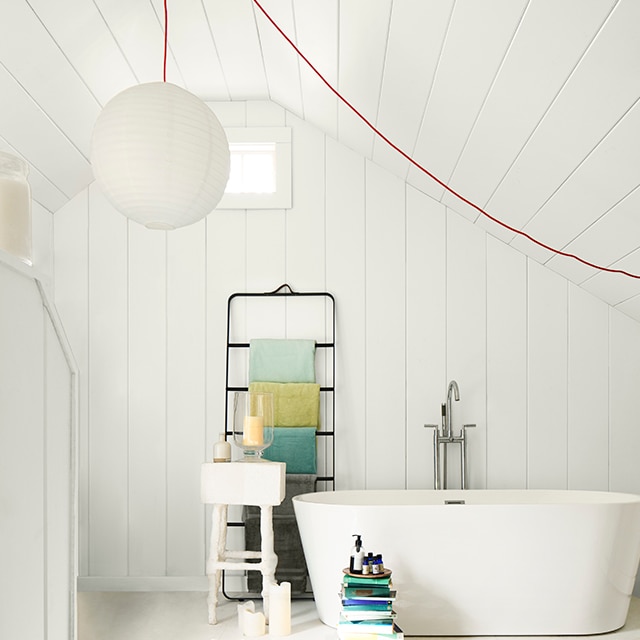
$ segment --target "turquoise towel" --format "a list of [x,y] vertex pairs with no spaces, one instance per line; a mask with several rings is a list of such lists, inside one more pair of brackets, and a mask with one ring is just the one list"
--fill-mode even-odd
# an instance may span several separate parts
[[315,341],[306,339],[252,339],[250,345],[249,382],[257,381],[274,382],[290,382],[311,383],[315,382]]
[[308,427],[279,427],[274,429],[274,439],[272,443],[263,453],[264,458],[277,462],[286,462],[286,474],[315,474],[317,470],[316,439],[316,429]]

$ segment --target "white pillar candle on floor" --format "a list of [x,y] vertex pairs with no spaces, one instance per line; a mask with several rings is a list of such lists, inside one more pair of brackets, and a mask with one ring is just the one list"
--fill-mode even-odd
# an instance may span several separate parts
[[285,636],[291,634],[291,584],[288,582],[283,582],[279,585],[275,584],[269,586],[269,635],[280,636]]
[[266,624],[263,612],[259,612],[253,613],[249,611],[245,611],[243,618],[243,634],[247,637],[256,637],[265,635]]
[[244,616],[247,611],[252,613],[255,612],[255,603],[252,601],[248,601],[244,603],[237,605],[238,621],[238,625],[240,632],[244,634]]

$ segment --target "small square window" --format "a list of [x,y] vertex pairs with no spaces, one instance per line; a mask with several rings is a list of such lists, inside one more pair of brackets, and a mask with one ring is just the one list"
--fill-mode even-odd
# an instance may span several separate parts
[[237,194],[244,193],[257,194],[276,193],[276,143],[230,143],[230,173],[225,192]]
[[219,209],[276,209],[291,208],[292,197],[291,190],[291,129],[286,127],[276,128],[246,127],[248,128],[225,128],[230,148],[230,176],[224,195],[217,207]]

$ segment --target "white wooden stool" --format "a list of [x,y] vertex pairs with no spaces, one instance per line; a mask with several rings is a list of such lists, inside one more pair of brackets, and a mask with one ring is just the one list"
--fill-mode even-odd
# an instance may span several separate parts
[[[285,496],[285,480],[286,464],[277,462],[253,462],[203,463],[201,470],[201,501],[213,505],[209,555],[205,570],[209,581],[208,610],[209,624],[217,623],[216,610],[222,570],[259,570],[262,574],[262,594],[265,618],[268,622],[269,602],[269,586],[275,583],[275,572],[277,565],[277,557],[275,553],[272,520],[272,507],[280,504]],[[260,506],[261,551],[234,551],[226,549],[227,513],[229,504]],[[238,562],[249,559],[260,559],[258,563]]]

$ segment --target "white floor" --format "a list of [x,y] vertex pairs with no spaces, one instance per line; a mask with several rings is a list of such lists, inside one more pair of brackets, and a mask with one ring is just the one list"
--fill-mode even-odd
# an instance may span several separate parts
[[[237,602],[222,600],[218,607],[218,625],[207,624],[206,592],[79,592],[78,597],[79,607],[78,640],[242,640],[237,625]],[[292,627],[291,640],[337,640],[335,630],[322,624],[318,619],[313,601],[293,601],[292,606]],[[626,625],[618,631],[591,637],[609,640],[640,640],[640,599],[633,597]],[[563,639],[547,636],[545,640],[567,640],[566,635]],[[520,636],[513,640],[528,640]],[[256,601],[258,611],[262,604]],[[433,637],[429,640],[444,640]],[[499,640],[510,640],[504,636]]]

